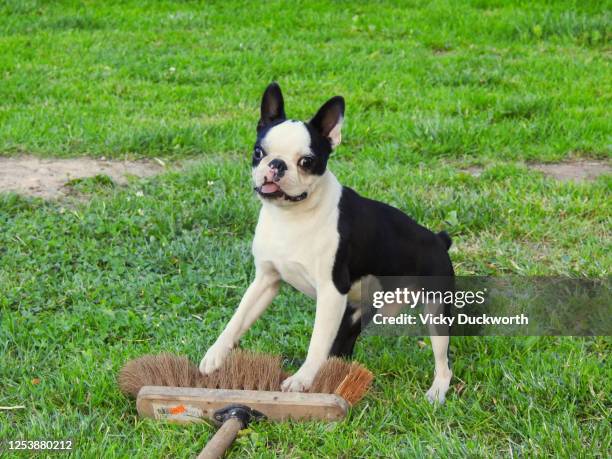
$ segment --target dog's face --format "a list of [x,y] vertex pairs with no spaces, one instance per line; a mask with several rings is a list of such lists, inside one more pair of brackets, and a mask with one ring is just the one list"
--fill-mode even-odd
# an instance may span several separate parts
[[257,139],[254,147],[252,159],[254,187],[261,199],[279,206],[290,206],[306,200],[314,189],[326,170],[328,158],[334,148],[341,142],[341,129],[344,113],[344,101],[342,97],[336,96],[325,103],[311,120],[307,122],[288,120],[285,115],[283,98],[280,87],[275,83],[271,83],[263,94],[261,106],[261,117],[257,126]]

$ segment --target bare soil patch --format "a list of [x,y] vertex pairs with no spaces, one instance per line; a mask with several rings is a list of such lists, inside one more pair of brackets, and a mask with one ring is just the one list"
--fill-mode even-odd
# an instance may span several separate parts
[[601,175],[612,173],[612,168],[609,163],[603,161],[587,160],[576,161],[550,164],[529,164],[528,167],[540,171],[549,176],[561,181],[571,181],[578,182],[594,180]]
[[[561,181],[566,181],[581,182],[594,180],[601,175],[612,174],[612,167],[609,162],[594,160],[578,160],[559,163],[528,163],[527,167],[541,172],[546,175]],[[481,176],[484,168],[475,166],[464,169],[464,171],[475,177]]]
[[46,199],[60,198],[70,192],[65,185],[72,180],[93,177],[97,175],[106,175],[119,185],[126,184],[128,176],[147,177],[163,172],[164,168],[161,164],[153,161],[128,161],[82,158],[60,159],[43,159],[31,156],[22,156],[18,157],[0,157],[0,192],[10,191],[29,196],[40,197]]

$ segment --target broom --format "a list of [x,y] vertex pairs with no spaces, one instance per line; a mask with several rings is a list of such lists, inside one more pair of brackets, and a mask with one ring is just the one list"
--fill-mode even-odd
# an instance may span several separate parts
[[280,392],[281,382],[289,375],[282,370],[281,357],[235,350],[226,359],[221,368],[208,375],[202,375],[197,366],[184,357],[169,354],[147,355],[128,362],[120,371],[118,380],[122,393],[137,398],[137,410],[140,416],[180,423],[201,422],[211,419],[222,425],[199,455],[198,459],[220,458],[231,445],[240,430],[245,428],[251,420],[269,419],[275,421],[296,420],[317,420],[336,421],[345,417],[349,408],[364,396],[373,378],[372,373],[360,364],[336,358],[329,358],[320,369],[307,393]]

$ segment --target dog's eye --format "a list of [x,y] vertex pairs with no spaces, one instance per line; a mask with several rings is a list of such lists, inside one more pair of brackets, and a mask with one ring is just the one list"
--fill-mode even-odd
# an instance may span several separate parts
[[314,159],[313,158],[309,156],[304,156],[306,157],[302,157],[298,162],[298,165],[301,167],[306,169],[311,167],[313,165],[314,161]]
[[257,160],[261,160],[265,155],[264,151],[259,147],[255,147],[254,151],[253,152],[253,158]]

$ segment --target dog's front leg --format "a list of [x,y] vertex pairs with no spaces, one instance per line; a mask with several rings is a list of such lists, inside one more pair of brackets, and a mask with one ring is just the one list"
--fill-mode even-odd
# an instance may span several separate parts
[[277,272],[258,270],[257,275],[246,291],[237,309],[226,327],[213,345],[209,348],[201,362],[199,368],[201,373],[208,374],[219,368],[230,351],[258,317],[263,313],[276,295],[279,289],[280,280]]
[[307,390],[311,385],[314,378],[319,369],[328,357],[331,347],[336,336],[347,304],[347,296],[340,293],[336,288],[332,282],[317,290],[315,322],[306,360],[297,372],[282,383],[281,387],[283,391],[292,391],[299,392]]

